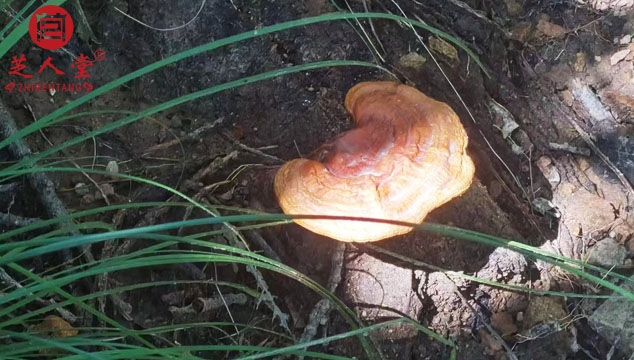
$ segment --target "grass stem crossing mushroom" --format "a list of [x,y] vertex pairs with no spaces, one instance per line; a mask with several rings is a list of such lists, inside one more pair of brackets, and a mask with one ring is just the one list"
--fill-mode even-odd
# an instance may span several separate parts
[[[475,166],[466,151],[468,140],[467,135],[457,115],[447,104],[431,99],[413,87],[386,81],[359,83],[348,91],[345,101],[346,109],[354,118],[355,127],[322,145],[307,158],[295,159],[284,164],[275,175],[274,188],[279,204],[286,214],[292,214],[367,217],[421,223],[429,212],[463,193],[471,185]],[[410,227],[376,222],[314,219],[296,219],[296,223],[316,233],[347,242],[367,242],[380,240],[409,232]]]

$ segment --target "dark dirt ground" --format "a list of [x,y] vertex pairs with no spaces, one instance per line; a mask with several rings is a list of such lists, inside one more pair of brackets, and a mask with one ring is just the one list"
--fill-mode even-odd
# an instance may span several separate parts
[[[388,11],[420,19],[464,41],[477,53],[492,77],[488,78],[463,51],[443,51],[433,36],[420,32],[464,102],[464,106],[411,30],[390,21],[378,20],[362,24],[386,61],[381,64],[399,78],[378,70],[341,67],[283,76],[203,98],[114,131],[72,148],[67,152],[81,165],[104,169],[109,160],[117,161],[121,172],[143,176],[195,195],[205,186],[222,181],[241,164],[265,164],[269,168],[250,167],[236,179],[206,193],[207,201],[279,212],[270,190],[271,176],[279,162],[304,155],[351,126],[342,103],[347,90],[358,81],[385,79],[407,82],[432,97],[452,105],[467,129],[477,177],[468,193],[431,213],[428,220],[509,238],[630,274],[634,249],[634,207],[631,185],[634,181],[634,42],[634,10],[627,1],[521,0],[421,0],[417,2],[368,0],[367,5],[372,11]],[[489,323],[508,342],[518,359],[605,359],[614,341],[601,335],[586,319],[601,302],[564,300],[502,291],[460,280],[455,284],[440,272],[430,272],[362,246],[347,245],[339,294],[365,320],[373,321],[406,314],[439,333],[456,339],[461,348],[459,359],[505,358],[505,352],[482,323]],[[162,29],[186,23],[198,12],[199,2],[185,3],[162,0],[81,2],[95,39],[83,27],[66,49],[73,54],[105,50],[107,59],[89,70],[95,87],[172,54],[223,37],[288,20],[336,11],[329,1],[209,0],[191,25],[172,31],[157,31],[134,22],[114,10],[115,6],[138,20]],[[140,78],[91,102],[82,110],[110,109],[141,110],[172,98],[230,80],[286,66],[331,59],[375,60],[352,25],[340,21],[317,24],[258,38],[187,59]],[[483,278],[546,290],[589,292],[591,286],[542,263],[533,263],[511,252],[426,233],[413,233],[378,243],[381,247],[448,270],[474,273]],[[292,225],[263,229],[259,233],[287,264],[325,285],[330,274],[332,254],[337,243]],[[124,294],[129,313],[115,315],[140,328],[192,319],[168,307],[184,307],[200,297],[212,297],[217,290],[213,286],[180,288],[160,287]],[[387,359],[448,359],[448,350],[407,325],[376,333]],[[251,275],[228,266],[215,268],[196,266],[145,270],[134,274],[112,274],[105,286],[193,277],[231,281],[254,285]],[[80,95],[64,93],[3,94],[2,99],[21,128]],[[281,308],[291,315],[293,330],[300,334],[317,299],[311,291],[289,280],[265,274]],[[39,151],[118,119],[114,116],[82,117],[29,136],[27,144]],[[168,200],[170,194],[156,188],[94,175],[111,203]],[[89,181],[80,174],[55,175],[58,192],[71,211],[106,205],[102,195],[91,183],[86,195],[78,195],[75,186]],[[124,212],[104,220],[121,228],[178,220],[203,214],[156,210]],[[8,56],[24,53],[32,64],[39,64],[50,55],[56,63],[70,63],[69,53],[42,51],[23,39]],[[38,218],[42,212],[24,183],[12,203],[10,213]],[[268,321],[267,309],[249,303],[232,305],[238,321]],[[324,350],[343,355],[358,355],[357,339],[329,344]],[[178,145],[154,148],[219,120],[218,126]],[[178,341],[197,344],[215,334],[201,329]],[[323,333],[334,334],[348,328],[333,314]],[[121,244],[113,249],[92,248],[97,258],[127,251]],[[219,311],[195,315],[196,322],[227,318]],[[627,359],[629,351],[622,341],[612,359]],[[36,266],[43,268],[60,261],[52,255]],[[538,326],[555,329],[539,336],[531,335]],[[354,11],[363,11],[363,1],[349,1]],[[197,172],[213,163],[212,170],[202,176]],[[1,72],[2,85],[8,82],[7,70]],[[268,154],[245,150],[239,143]],[[114,313],[117,307],[107,303],[104,308]]]

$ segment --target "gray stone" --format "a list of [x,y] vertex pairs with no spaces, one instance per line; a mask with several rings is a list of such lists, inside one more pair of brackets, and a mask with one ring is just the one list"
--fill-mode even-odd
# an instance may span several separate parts
[[593,247],[590,248],[587,262],[591,264],[607,267],[617,266],[618,267],[622,267],[627,256],[627,250],[613,238],[606,238],[596,243]]
[[[634,302],[622,297],[609,299],[602,304],[589,318],[590,322],[600,334],[613,343],[618,340],[618,346],[619,350],[627,354],[634,352]],[[622,286],[630,291],[634,291],[634,285]],[[634,276],[630,279],[634,280]]]
[[347,301],[355,305],[362,319],[367,320],[375,320],[380,318],[400,316],[404,314],[412,318],[417,318],[419,313],[422,308],[422,304],[415,292],[413,270],[408,268],[385,262],[368,254],[356,255],[346,261],[346,275],[342,285]]

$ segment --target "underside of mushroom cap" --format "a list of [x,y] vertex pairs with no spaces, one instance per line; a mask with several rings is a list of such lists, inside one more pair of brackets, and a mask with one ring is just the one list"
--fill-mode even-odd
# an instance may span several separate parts
[[[429,212],[464,192],[470,186],[474,172],[474,164],[466,152],[468,140],[466,133],[456,113],[446,104],[429,98],[413,87],[389,82],[363,82],[350,89],[344,104],[355,120],[355,128],[343,133],[321,146],[308,159],[295,159],[284,164],[276,174],[274,186],[278,202],[286,214],[305,215],[353,216],[421,223]],[[340,220],[297,219],[296,223],[316,233],[347,242],[367,242],[379,240],[409,232],[410,227],[375,222]]]

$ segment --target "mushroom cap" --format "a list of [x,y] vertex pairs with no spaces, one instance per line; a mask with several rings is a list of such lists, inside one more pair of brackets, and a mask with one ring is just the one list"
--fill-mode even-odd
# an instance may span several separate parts
[[[413,87],[386,81],[359,83],[348,91],[345,101],[346,110],[354,117],[355,128],[341,134],[321,146],[307,158],[295,159],[284,164],[275,175],[274,189],[279,203],[285,214],[306,215],[353,216],[421,223],[429,212],[464,192],[470,186],[474,172],[474,164],[466,152],[468,140],[467,135],[457,115],[447,104],[431,99]],[[412,231],[411,227],[382,223],[362,221],[311,219],[295,219],[296,223],[316,233],[346,242],[372,242]]]

